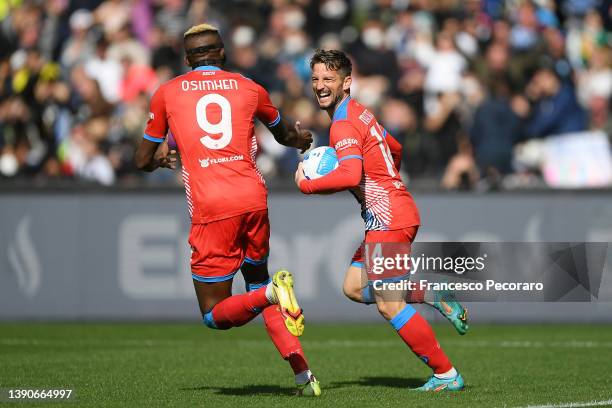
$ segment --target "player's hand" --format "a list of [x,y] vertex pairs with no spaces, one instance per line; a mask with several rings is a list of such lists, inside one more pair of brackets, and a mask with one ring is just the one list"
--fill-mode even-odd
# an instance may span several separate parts
[[313,141],[312,133],[308,130],[302,130],[300,122],[296,121],[294,126],[295,132],[296,130],[297,138],[296,143],[294,147],[298,148],[302,154],[309,149]]
[[174,169],[176,168],[177,156],[177,151],[173,149],[171,150],[168,145],[168,141],[166,138],[159,146],[156,151],[154,155],[154,159],[157,163],[159,167]]
[[301,161],[298,165],[295,175],[294,180],[299,189],[300,187],[300,183],[304,180],[306,180],[306,178],[303,171],[303,164]]

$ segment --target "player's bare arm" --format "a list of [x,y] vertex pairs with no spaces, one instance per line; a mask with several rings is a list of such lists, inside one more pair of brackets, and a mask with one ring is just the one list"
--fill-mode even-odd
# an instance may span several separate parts
[[302,153],[309,149],[313,141],[312,133],[309,130],[301,129],[300,122],[296,121],[295,125],[291,128],[286,120],[281,118],[280,125],[268,127],[277,142],[285,146],[297,148]]
[[137,168],[144,171],[151,172],[159,168],[176,169],[177,154],[176,150],[169,148],[167,140],[165,140],[161,143],[154,142],[146,139],[143,139],[135,154],[135,163]]

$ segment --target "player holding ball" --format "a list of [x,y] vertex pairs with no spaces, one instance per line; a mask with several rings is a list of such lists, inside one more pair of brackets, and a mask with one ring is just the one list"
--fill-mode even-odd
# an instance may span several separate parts
[[407,297],[412,302],[426,302],[435,307],[453,323],[459,333],[463,334],[467,329],[466,310],[451,296],[440,296],[427,300],[420,293],[420,300],[415,294],[401,293],[399,298],[392,300],[385,298],[383,291],[375,290],[372,285],[362,285],[362,270],[365,261],[363,251],[364,245],[380,243],[411,243],[415,238],[420,222],[418,211],[414,201],[402,182],[398,172],[401,162],[401,145],[380,125],[372,114],[350,96],[352,63],[343,52],[335,50],[317,50],[310,63],[312,74],[312,88],[321,109],[325,110],[331,119],[330,146],[336,150],[339,166],[322,177],[310,180],[304,175],[302,162],[298,167],[295,177],[296,184],[304,194],[322,194],[349,190],[361,205],[366,230],[364,242],[356,252],[345,275],[344,292],[351,300],[365,304],[376,303],[380,314],[390,323],[410,349],[433,370],[433,374],[425,384],[416,389],[422,391],[458,391],[464,388],[463,378],[453,366],[440,346],[430,325],[414,308],[405,301]]

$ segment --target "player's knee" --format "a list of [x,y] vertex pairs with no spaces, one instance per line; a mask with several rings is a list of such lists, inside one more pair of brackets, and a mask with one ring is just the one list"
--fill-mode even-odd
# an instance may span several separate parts
[[403,306],[401,302],[388,302],[380,301],[376,303],[379,312],[386,320],[390,320],[398,314],[401,310]]
[[361,302],[361,288],[351,283],[352,282],[345,281],[343,285],[343,292],[345,296],[352,300],[356,302]]

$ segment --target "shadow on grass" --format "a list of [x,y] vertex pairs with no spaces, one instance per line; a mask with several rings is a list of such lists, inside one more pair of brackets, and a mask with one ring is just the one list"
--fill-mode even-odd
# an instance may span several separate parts
[[[184,388],[180,388],[180,391],[210,391],[217,395],[238,396],[251,396],[255,395],[262,396],[293,396],[295,392],[295,388],[275,385],[247,385],[235,387],[211,386],[201,386]],[[322,384],[323,392],[332,389],[337,389],[355,386],[382,387],[405,389],[414,388],[420,386],[424,383],[424,379],[413,378],[381,376],[379,377],[370,376],[348,381],[339,381]]]
[[283,387],[275,385],[244,385],[246,386],[235,387],[205,386],[185,388],[181,388],[180,391],[211,391],[218,395],[241,396],[250,396],[257,395],[261,396],[265,395],[274,396],[292,396],[296,389],[289,387]]
[[358,379],[349,381],[333,382],[327,387],[323,388],[341,388],[349,386],[367,386],[378,387],[401,388],[407,389],[421,386],[426,381],[421,378],[389,377],[390,376],[368,376],[366,377],[362,377]]

